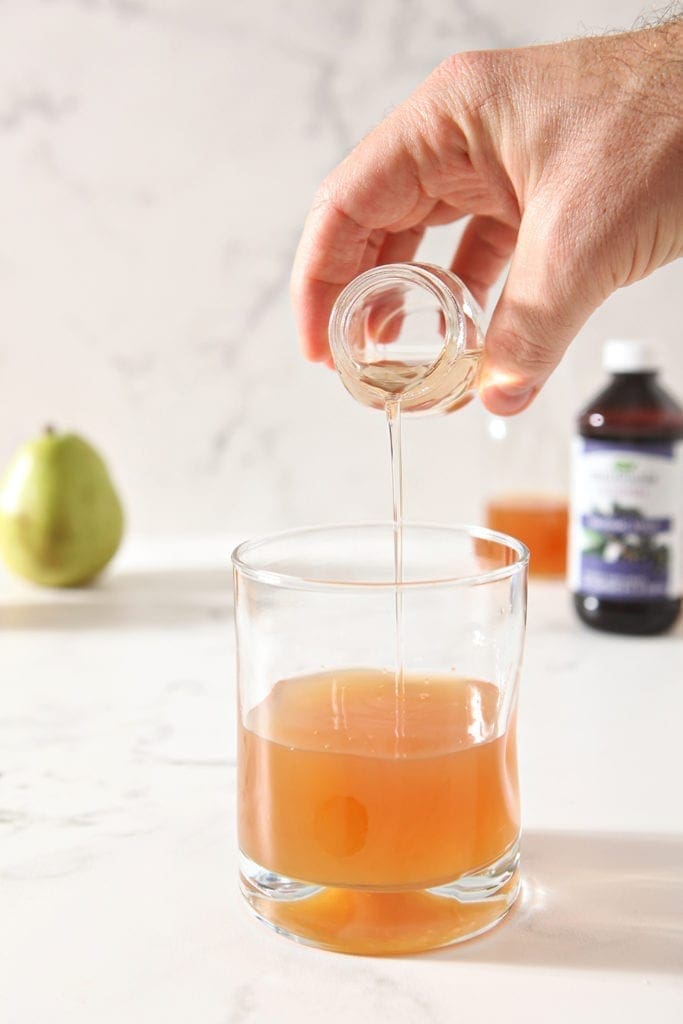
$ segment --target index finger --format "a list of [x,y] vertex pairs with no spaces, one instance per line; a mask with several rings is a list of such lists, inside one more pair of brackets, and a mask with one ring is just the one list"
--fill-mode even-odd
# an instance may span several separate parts
[[294,262],[291,290],[303,353],[311,360],[325,360],[328,356],[327,327],[332,306],[342,289],[359,273],[375,264],[379,247],[378,232],[399,231],[419,223],[437,202],[422,186],[417,159],[405,141],[405,127],[397,122],[398,110],[364,139],[323,184],[306,221]]
[[327,325],[334,302],[345,285],[357,274],[365,253],[372,228],[358,224],[331,200],[321,200],[311,210],[306,220],[295,258],[291,283],[291,291],[302,350],[306,357],[314,361],[324,360],[328,356]]

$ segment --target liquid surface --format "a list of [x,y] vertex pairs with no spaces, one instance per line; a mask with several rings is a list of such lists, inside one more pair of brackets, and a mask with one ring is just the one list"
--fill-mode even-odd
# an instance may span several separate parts
[[388,401],[400,399],[403,412],[419,412],[438,411],[444,413],[453,411],[471,400],[475,393],[481,356],[481,349],[472,349],[464,352],[449,361],[449,352],[434,364],[410,363],[388,360],[367,363],[350,371],[342,367],[338,368],[342,381],[349,392],[361,403],[375,408],[384,409]]
[[394,673],[354,669],[285,680],[276,684],[266,699],[250,711],[240,729],[240,847],[251,860],[281,875],[316,884],[397,891],[441,885],[498,859],[514,841],[519,831],[519,814],[514,715],[505,734],[495,736],[499,690],[490,683],[444,675],[425,677],[404,673],[401,714],[405,729],[396,738],[396,701]]
[[486,509],[486,525],[491,529],[508,534],[522,541],[529,549],[531,554],[529,566],[530,574],[538,576],[565,576],[567,564],[568,515],[568,503],[564,498],[540,494],[504,495],[488,503]]

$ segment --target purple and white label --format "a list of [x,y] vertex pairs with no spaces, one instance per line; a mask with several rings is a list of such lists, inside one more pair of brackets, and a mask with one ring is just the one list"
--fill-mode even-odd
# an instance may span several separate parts
[[570,585],[573,591],[624,601],[637,601],[681,596],[683,504],[683,442],[633,443],[576,438],[573,456],[572,514],[569,563]]

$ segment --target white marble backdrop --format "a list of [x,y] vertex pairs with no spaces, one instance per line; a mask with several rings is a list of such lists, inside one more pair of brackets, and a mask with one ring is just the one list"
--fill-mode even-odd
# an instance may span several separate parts
[[[390,505],[382,418],[354,405],[330,372],[300,359],[286,290],[292,254],[312,192],[327,170],[450,51],[551,40],[594,29],[628,27],[643,10],[638,0],[577,0],[572,4],[476,0],[170,0],[2,0],[0,18],[0,462],[47,420],[89,436],[107,455],[124,496],[132,530],[140,534],[248,532],[319,520],[386,515]],[[613,298],[589,323],[553,384],[552,399],[541,413],[545,438],[553,430],[564,439],[577,406],[598,384],[597,346],[607,334],[654,334],[666,344],[671,381],[683,379],[680,327],[681,267],[671,267]],[[478,517],[482,474],[481,411],[473,407],[446,420],[412,423],[408,429],[408,515],[450,519]],[[424,247],[427,258],[447,260],[454,233],[441,230]],[[519,443],[537,449],[539,435],[529,420]]]

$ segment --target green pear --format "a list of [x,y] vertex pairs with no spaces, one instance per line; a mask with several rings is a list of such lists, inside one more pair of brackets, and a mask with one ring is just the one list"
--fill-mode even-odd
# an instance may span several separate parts
[[124,521],[122,508],[105,464],[93,447],[80,437],[70,433],[61,434],[48,427],[42,436],[22,446],[14,457],[0,485],[0,554],[8,567],[19,575],[39,584],[58,587],[77,586],[92,580],[114,556],[122,537]]

